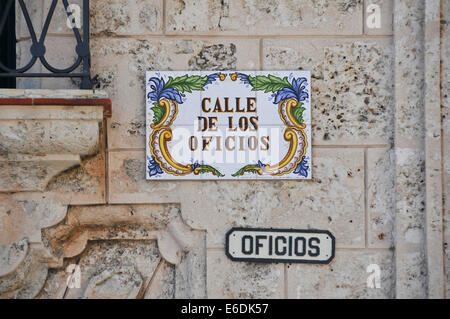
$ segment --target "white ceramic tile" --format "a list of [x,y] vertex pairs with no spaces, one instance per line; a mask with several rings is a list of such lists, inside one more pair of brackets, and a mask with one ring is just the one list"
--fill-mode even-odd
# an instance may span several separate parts
[[[148,179],[219,179],[228,180],[251,179],[311,179],[311,133],[309,72],[301,71],[291,71],[259,72],[254,71],[194,72],[161,72],[148,72],[147,77],[156,76],[167,82],[170,77],[174,78],[186,75],[193,76],[201,76],[201,78],[189,79],[185,84],[191,87],[175,87],[184,91],[181,102],[178,106],[178,115],[171,127],[173,139],[166,144],[174,161],[183,164],[204,165],[205,173],[196,175],[192,173],[180,177],[168,173],[154,174],[158,165],[152,165],[148,139],[153,130],[151,127],[153,115],[151,110],[152,104],[147,103],[147,174]],[[276,87],[285,77],[288,89],[292,89],[293,81],[303,77],[308,80],[304,92],[308,93],[303,102],[305,110],[303,114],[308,145],[305,157],[308,162],[302,175],[298,171],[280,176],[260,175],[254,172],[264,164],[274,164],[283,159],[289,149],[289,141],[284,140],[285,125],[280,117],[278,106],[274,101],[276,94],[283,86]],[[279,78],[270,81],[272,86],[262,85],[257,81],[268,81],[268,74]],[[248,165],[254,165],[245,174],[232,176]],[[208,171],[211,167],[224,175],[219,177]],[[258,90],[268,88],[276,93],[253,90],[255,83]],[[200,83],[190,92],[196,80]],[[206,98],[205,108],[202,110],[202,101]],[[225,110],[227,101],[229,112],[219,112]],[[197,151],[193,152],[190,146],[196,146]],[[218,98],[221,107],[215,105]],[[237,108],[246,112],[236,112]],[[152,176],[148,173],[153,169]],[[179,94],[175,90],[172,94]]]
[[[178,113],[174,121],[173,125],[193,125],[195,120],[200,114],[200,110],[197,106],[199,100],[201,95],[201,91],[192,91],[191,93],[181,92],[181,99],[182,103],[178,103]],[[201,72],[185,71],[148,71],[147,74],[147,97],[151,88],[149,85],[149,79],[155,77],[163,79],[166,84],[170,77],[175,78],[183,76],[187,74],[190,75],[201,75]],[[148,98],[146,102],[153,104],[153,101],[148,101]],[[154,85],[154,83],[150,83],[150,85]],[[147,103],[147,108],[149,108],[149,106]],[[152,111],[150,110],[150,113],[153,114]],[[151,108],[154,105],[150,105]],[[152,119],[152,115],[150,119]]]
[[[259,114],[259,122],[263,125],[282,125],[283,123],[280,116],[274,116],[274,112],[278,112],[278,104],[275,104],[276,93],[273,92],[257,91],[258,106]],[[302,102],[305,109],[303,116],[304,123],[311,123],[311,111],[310,94],[311,90],[310,83],[310,71],[261,71],[256,74],[266,76],[272,75],[282,79],[286,78],[288,82],[292,85],[294,80],[305,78],[307,79],[304,92],[308,94],[308,97]]]

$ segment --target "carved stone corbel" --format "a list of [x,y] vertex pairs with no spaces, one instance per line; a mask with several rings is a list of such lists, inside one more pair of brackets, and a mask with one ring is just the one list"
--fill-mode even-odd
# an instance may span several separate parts
[[100,131],[100,126],[103,120],[105,106],[109,111],[110,103],[101,92],[83,91],[7,90],[0,90],[0,192],[44,191],[45,187],[52,177],[63,171],[81,163],[81,157],[95,154],[99,151]]
[[0,203],[0,279],[0,297],[11,298],[25,298],[34,297],[41,289],[47,276],[47,270],[54,258],[42,241],[41,230],[59,223],[67,214],[67,205],[53,194],[45,192],[47,184],[58,174],[81,163],[82,158],[97,154],[101,148],[100,132],[104,117],[111,114],[111,103],[104,93],[85,90],[13,90],[1,89],[0,94]]
[[[15,231],[17,238],[25,237],[16,242],[13,237],[9,246],[1,245],[0,254],[1,272],[0,297],[12,298],[17,297],[35,297],[49,280],[47,276],[48,268],[58,269],[64,274],[65,260],[81,260],[90,241],[99,242],[148,242],[155,241],[160,255],[167,263],[173,266],[180,279],[174,289],[178,296],[192,297],[204,295],[206,288],[204,284],[205,270],[193,274],[193,269],[198,269],[195,264],[204,265],[205,251],[202,243],[204,239],[203,232],[194,231],[183,222],[179,208],[175,205],[112,205],[59,207],[61,213],[53,215],[54,219],[46,219],[45,212],[55,211],[56,207],[44,209],[29,203],[21,203],[35,208],[44,223],[31,227],[25,216],[23,226]],[[123,287],[122,295],[113,296],[134,298],[150,295],[150,285],[161,284],[149,278],[157,277],[157,281],[166,280],[157,273],[158,266],[151,275],[139,273],[133,265],[103,265],[93,273],[83,273],[84,280],[80,289],[61,288],[66,282],[57,282],[60,287],[51,297],[63,297],[67,294],[71,297],[96,298],[108,296],[107,289],[100,287],[110,280],[129,282],[123,277],[132,278],[136,286]],[[11,202],[10,206],[17,205],[23,200],[16,196],[13,200],[5,195],[5,199]],[[2,220],[12,219],[7,224],[17,226],[17,221],[11,216]],[[22,219],[15,206],[16,219]],[[34,278],[29,283],[27,278]],[[187,257],[190,253],[194,253],[191,257]],[[191,281],[197,284],[191,286]]]

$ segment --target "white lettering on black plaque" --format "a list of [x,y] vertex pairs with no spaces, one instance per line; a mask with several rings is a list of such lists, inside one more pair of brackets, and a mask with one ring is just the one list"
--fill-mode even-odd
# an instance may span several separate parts
[[231,260],[240,261],[303,263],[309,263],[328,264],[334,258],[335,244],[335,238],[329,231],[315,230],[295,230],[291,229],[287,230],[239,228],[233,228],[226,234],[226,251],[227,255]]

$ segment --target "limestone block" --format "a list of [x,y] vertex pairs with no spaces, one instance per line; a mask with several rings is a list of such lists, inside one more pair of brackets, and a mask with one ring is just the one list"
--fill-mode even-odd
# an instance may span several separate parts
[[26,257],[18,266],[13,273],[0,277],[0,299],[30,299],[37,295],[46,281],[48,270],[48,265],[42,262],[42,257],[43,253],[41,247],[30,246]]
[[[52,2],[52,0],[24,0],[24,3],[28,11],[30,17],[33,23],[33,26],[38,38],[39,39],[44,23],[49,13]],[[73,36],[74,34],[67,22],[68,16],[62,1],[57,1],[49,27],[47,34],[52,35],[56,34],[61,35]],[[18,39],[29,37],[29,33],[26,22],[18,2],[16,3],[16,34]],[[80,33],[82,34],[83,19],[83,14],[82,10],[83,6],[83,0],[68,0],[69,5],[78,5],[81,9],[80,13],[79,28],[81,28]],[[75,12],[76,15],[79,12]]]
[[[447,298],[450,298],[450,94],[449,96],[450,88],[450,48],[447,44],[441,47],[442,53],[442,87],[441,91],[442,103],[442,118],[443,140],[443,159],[444,199],[444,246],[445,252],[446,294]],[[450,29],[449,25],[450,17],[450,1],[443,1],[442,4],[443,19],[441,23],[442,33],[442,43],[448,43],[450,40]]]
[[319,1],[291,0],[280,1],[264,0],[265,1],[252,0],[248,1],[230,0],[220,2],[211,0],[205,1],[191,1],[169,0],[167,4],[167,33],[174,34],[194,33],[199,34],[250,34],[254,35],[293,34],[309,35],[326,34],[362,34],[362,19],[363,1],[350,1],[346,0],[332,1]]
[[0,276],[4,276],[9,274],[15,270],[22,262],[25,258],[28,251],[28,243],[27,239],[23,239],[8,246],[4,244],[5,239],[1,239],[3,243],[0,249],[0,263],[2,267],[0,271]]
[[[103,106],[67,106],[51,105],[59,102],[53,98],[61,98],[80,97],[86,99],[92,98],[93,93],[79,92],[57,91],[47,95],[48,105],[13,105],[22,101],[31,101],[30,104],[34,104],[34,99],[42,99],[48,91],[23,90],[19,96],[10,90],[0,92],[0,97],[11,103],[7,105],[1,105],[0,128],[0,191],[4,192],[21,191],[44,191],[51,180],[58,174],[70,174],[67,170],[73,167],[72,176],[71,183],[79,185],[75,192],[91,192],[104,197],[104,154],[96,155],[104,151],[100,130],[103,117]],[[54,191],[62,177],[54,181],[51,187]],[[59,187],[66,190],[71,186],[67,184]],[[78,167],[82,160],[83,156],[82,166]]]
[[[183,255],[181,259],[180,264],[175,267],[174,279],[176,284],[174,288],[174,298],[207,298],[207,283],[208,279],[207,274],[207,267],[206,236],[205,231],[191,231],[191,247],[189,248],[188,253]],[[167,278],[170,280],[171,277]]]
[[[24,105],[18,106],[13,105],[9,106],[2,106],[2,120],[58,120],[63,119],[76,121],[79,120],[94,120],[96,121],[103,116],[103,108],[87,106],[67,106],[63,107],[50,105],[46,106]],[[60,97],[67,98],[67,94],[65,93],[58,95],[54,93],[50,97]],[[23,96],[30,96],[30,98],[37,98],[37,95],[27,94],[23,94]],[[0,99],[4,96],[0,94]]]
[[[175,267],[161,259],[155,241],[138,241],[126,240],[124,241],[98,241],[90,243],[85,252],[77,259],[66,259],[64,265],[61,269],[49,269],[47,280],[37,298],[53,298],[57,299],[68,298],[145,298],[149,299],[158,298],[174,298],[174,293],[176,286],[174,279]],[[79,271],[80,286],[68,286],[69,273],[65,270],[76,267]]]
[[162,0],[110,0],[106,1],[102,0],[97,0],[92,2],[90,10],[91,22],[91,32],[96,35],[120,35],[125,34],[129,35],[152,34],[162,33]]
[[175,297],[175,271],[174,267],[166,262],[162,261],[158,267],[154,274],[154,279],[152,284],[151,289],[148,289],[144,296],[144,299],[171,299]]
[[265,70],[302,69],[311,70],[312,74],[311,100],[312,110],[312,122],[313,144],[366,144],[380,145],[393,143],[394,103],[392,55],[392,39],[351,40],[331,39],[269,39],[263,41],[263,65]]
[[33,156],[26,155],[14,156],[0,156],[0,192],[35,191],[43,191],[51,179],[56,175],[80,163],[80,159],[79,155],[72,155],[55,155]]
[[49,154],[93,155],[97,152],[99,140],[99,121],[71,120],[63,120],[65,119],[51,121],[45,120],[0,120],[0,151],[3,155],[16,154],[42,155]]
[[398,148],[395,153],[397,165],[401,170],[401,175],[397,177],[397,187],[403,196],[397,200],[397,206],[403,216],[409,216],[402,224],[402,227],[397,229],[399,238],[414,245],[421,245],[423,238],[423,232],[421,235],[419,230],[423,230],[423,222],[425,207],[424,195],[422,191],[422,183],[416,181],[423,181],[423,165],[425,156],[424,151],[419,151],[413,148]]
[[42,241],[41,232],[43,228],[51,226],[59,222],[65,217],[66,207],[50,196],[37,193],[18,193],[11,195],[0,195],[1,204],[0,209],[0,298],[32,298],[39,292],[46,281],[48,265],[47,260],[50,256]]
[[[52,67],[62,70],[70,67],[77,61],[78,57],[76,52],[77,42],[75,37],[72,33],[70,36],[64,37],[47,35],[45,42],[46,49],[45,58]],[[24,86],[24,88],[59,89],[72,89],[77,90],[80,88],[81,80],[80,78],[40,78],[40,87],[30,86]],[[43,64],[41,67],[41,72],[46,73],[51,73],[48,71]],[[82,72],[82,66],[80,65],[72,72]],[[40,65],[40,60],[35,63]],[[61,3],[63,2],[59,1],[57,2]]]
[[424,92],[425,138],[425,182],[426,188],[425,192],[426,206],[425,233],[425,243],[427,270],[427,295],[431,300],[445,297],[444,273],[443,214],[443,177],[442,166],[443,162],[442,155],[442,100],[440,95],[441,91],[441,46],[443,46],[440,32],[441,28],[440,24],[442,20],[442,1],[434,0],[425,2],[425,18],[424,29],[425,33],[424,48],[424,60],[425,64],[424,77],[426,85]]
[[216,248],[223,247],[225,234],[232,226],[255,227],[312,228],[331,230],[338,239],[337,243],[338,247],[364,247],[364,153],[362,149],[313,149],[313,181],[223,181],[219,182],[203,181],[145,181],[145,151],[109,152],[109,188],[110,194],[109,201],[113,203],[133,202],[138,203],[181,203],[183,218],[191,227],[207,230],[207,246]]
[[63,270],[59,269],[51,269],[53,268],[48,269],[46,281],[39,293],[34,297],[37,299],[61,299],[65,296],[67,289],[67,283],[69,279],[70,273],[64,270],[71,270],[70,264],[70,260],[67,260],[63,268]]
[[271,298],[278,299],[284,297],[284,266],[280,264],[246,263],[242,262],[232,262],[227,258],[223,249],[209,249],[207,252],[207,269],[208,287],[207,285],[208,298],[233,299],[256,299]]
[[367,149],[366,153],[367,161],[367,203],[368,225],[367,233],[368,241],[368,247],[373,248],[389,248],[394,247],[395,209],[395,200],[393,191],[394,185],[395,170],[394,163],[394,151],[386,148],[387,149]]
[[0,245],[5,248],[19,242],[24,238],[27,238],[29,243],[41,243],[41,229],[47,227],[51,226],[59,222],[65,217],[66,211],[66,206],[62,204],[55,198],[44,194],[34,193],[16,193],[12,195],[0,194],[2,205],[0,208],[1,216],[0,222],[1,236]]
[[65,298],[136,298],[143,286],[145,281],[152,275],[158,265],[160,258],[155,241],[149,243],[143,242],[97,242],[89,243],[85,253],[81,258],[78,264],[81,271],[81,283],[80,288],[68,288]]
[[[17,39],[16,50],[16,68],[19,69],[25,67],[31,61],[32,57],[30,52],[30,48],[32,44],[31,40],[28,39],[30,38],[26,38],[22,40]],[[41,84],[42,78],[16,78],[16,86],[18,89],[33,88],[41,88]],[[27,71],[29,72],[38,73],[42,72],[42,65],[38,61]]]
[[[206,296],[206,271],[205,234],[201,231],[195,231],[185,225],[178,209],[175,205],[152,205],[72,206],[68,209],[45,195],[34,194],[25,198],[22,192],[0,198],[6,204],[0,213],[0,270],[0,298],[152,298],[170,297],[201,298]],[[69,285],[70,274],[76,268],[80,277]],[[168,244],[164,242],[165,238],[173,238]]]
[[96,78],[97,88],[103,89],[109,93],[114,108],[112,117],[108,122],[108,143],[110,149],[123,148],[143,148],[145,144],[145,70],[178,70],[189,69],[193,70],[206,69],[210,70],[235,69],[254,69],[259,67],[259,43],[257,39],[218,40],[194,39],[161,39],[136,40],[130,39],[97,39],[91,44],[92,64],[92,75]]
[[[179,209],[172,205],[113,205],[109,206],[74,206],[70,208],[65,221],[56,226],[45,230],[44,235],[48,247],[57,260],[50,265],[61,270],[51,272],[42,293],[42,297],[89,298],[159,298],[163,297],[178,298],[203,298],[206,292],[206,269],[205,236],[204,232],[192,230],[184,224],[180,217]],[[62,271],[71,263],[76,263],[81,271],[81,281],[80,288],[69,288],[64,295],[60,295],[60,287],[64,285]],[[177,250],[183,252],[179,256],[175,254],[175,259],[171,259]],[[170,237],[172,241],[165,241]]]
[[[288,298],[312,299],[323,298],[389,298],[393,298],[395,293],[394,288],[394,278],[393,253],[388,250],[337,250],[334,261],[328,265],[320,265],[292,264],[288,266],[287,273],[287,284]],[[379,266],[381,271],[380,276],[381,288],[369,288],[367,285],[367,279],[372,274],[367,272],[367,267],[373,263]]]

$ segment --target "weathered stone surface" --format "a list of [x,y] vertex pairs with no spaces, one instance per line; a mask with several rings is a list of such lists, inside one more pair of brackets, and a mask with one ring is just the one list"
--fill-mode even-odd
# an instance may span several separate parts
[[[19,191],[43,191],[51,179],[61,172],[79,165],[81,161],[80,157],[93,156],[104,151],[104,141],[100,140],[100,130],[103,117],[103,106],[86,106],[30,105],[1,105],[2,111],[0,117],[0,191],[6,192]],[[100,197],[104,197],[104,167],[105,159],[103,153],[90,160],[85,158],[81,169],[89,171],[90,175],[97,179],[97,185],[91,186],[91,192],[100,193]],[[0,97],[8,99],[12,97],[17,98],[32,99],[44,96],[46,91],[32,90],[21,90],[20,94],[14,94],[9,90],[0,92]],[[88,98],[93,95],[92,91],[88,92],[76,91],[65,97]],[[47,98],[64,96],[63,91],[56,91]],[[76,180],[71,179],[72,183],[79,184],[83,174],[79,173]]]
[[264,69],[301,69],[312,70],[312,86],[311,90],[312,114],[313,123],[312,128],[314,144],[334,144],[338,143],[381,144],[391,143],[393,138],[393,123],[394,115],[392,56],[392,42],[388,39],[354,40],[320,39],[272,39],[263,41],[263,63]]
[[[42,7],[45,0],[25,0],[24,3],[28,11],[32,23],[35,28],[36,35],[39,39],[41,32],[41,27],[43,24],[43,14]],[[29,37],[29,33],[25,19],[20,6],[18,0],[15,4],[16,8],[15,10],[16,18],[16,36],[18,39],[26,37]]]
[[63,171],[79,164],[80,160],[79,155],[48,155],[40,156],[18,155],[15,154],[10,156],[0,156],[0,192],[7,192],[38,191],[43,191],[50,180],[56,175]]
[[30,299],[35,297],[42,288],[45,283],[48,269],[48,265],[42,262],[42,251],[37,247],[31,246],[28,251],[27,255],[23,262],[16,268],[14,272],[0,278],[0,299],[8,299],[12,298],[17,299]]
[[[68,107],[54,106],[24,106],[6,105],[1,108],[5,110],[0,117],[0,155],[18,154],[37,155],[58,154],[91,155],[97,153],[99,145],[99,123],[103,118],[103,106],[80,107],[72,106]],[[33,98],[42,96],[43,92],[24,90],[23,98]],[[8,97],[8,90],[1,95]],[[88,97],[84,93],[81,97]]]
[[128,241],[120,242],[95,242],[89,243],[86,251],[81,258],[78,264],[81,271],[81,284],[80,288],[69,289],[65,298],[136,298],[143,287],[144,283],[154,272],[161,258],[155,241],[149,243]]
[[36,243],[41,242],[41,229],[56,224],[64,218],[66,213],[66,206],[61,204],[56,198],[37,193],[17,193],[12,195],[0,194],[2,205],[0,208],[0,230],[1,228],[0,246],[7,247],[14,244],[20,242],[23,238],[27,238],[29,242]]
[[396,297],[401,298],[426,298],[427,272],[425,245],[425,143],[424,84],[424,33],[425,1],[416,1],[406,0],[397,2],[394,7],[395,70],[395,98],[396,102],[395,113],[396,203]]
[[225,255],[224,250],[213,250],[209,249],[207,252],[207,272],[208,284],[207,288],[208,298],[244,298],[249,299],[272,298],[278,299],[284,297],[284,266],[281,264],[268,264],[254,263],[232,262]]
[[[53,15],[49,28],[49,34],[65,34],[74,37],[74,34],[71,27],[69,27],[68,18],[67,12],[64,5],[62,1],[57,1],[57,3]],[[74,16],[80,13],[80,20],[74,20],[78,23],[77,27],[81,29],[79,33],[82,33],[83,21],[83,0],[72,0],[67,2],[73,6],[78,5],[80,9],[79,13],[76,7],[71,10],[74,11]],[[43,22],[48,15],[53,0],[39,0],[34,2],[43,2],[40,6],[43,16]]]
[[18,193],[11,195],[0,194],[1,205],[0,209],[0,298],[33,298],[38,294],[46,280],[48,265],[45,261],[49,256],[42,242],[41,229],[54,225],[63,219],[66,213],[66,207],[53,198],[37,193]]
[[314,149],[313,154],[313,178],[312,182],[282,181],[223,181],[219,182],[205,181],[146,181],[143,172],[145,168],[144,151],[124,152],[111,152],[109,160],[110,165],[109,177],[110,202],[138,202],[145,203],[152,202],[181,203],[183,217],[189,225],[195,228],[207,230],[208,237],[207,242],[208,247],[223,247],[225,234],[228,229],[234,226],[261,227],[307,228],[330,229],[339,239],[337,243],[338,247],[364,247],[364,157],[363,150],[347,149]]
[[176,284],[174,295],[175,298],[207,298],[207,283],[208,279],[207,274],[207,262],[206,239],[206,234],[202,231],[191,232],[193,236],[192,241],[192,247],[190,247],[189,252],[182,257],[179,265],[175,267],[175,276],[174,280]]
[[[30,52],[30,48],[32,43],[31,40],[23,39],[25,40],[18,40],[16,47],[16,68],[22,68],[26,66],[31,60],[32,56]],[[42,88],[41,84],[42,78],[16,78],[16,88],[20,89],[31,88]],[[40,63],[35,63],[27,72],[40,73],[41,71],[41,67],[42,67]]]
[[31,155],[62,154],[91,155],[96,153],[98,149],[99,137],[99,124],[97,120],[93,121],[75,120],[57,120],[53,121],[41,120],[0,120],[0,154],[4,155],[9,154],[27,154]]
[[368,247],[373,248],[389,248],[394,247],[395,207],[395,201],[393,192],[395,171],[394,160],[394,151],[386,148],[387,149],[367,149],[366,153],[367,167],[367,229]]
[[[174,298],[175,284],[174,277],[175,267],[169,264],[160,258],[158,251],[155,247],[155,243],[151,241],[147,242],[128,241],[106,242],[99,241],[91,244],[83,255],[81,260],[100,258],[100,264],[80,264],[76,259],[67,259],[61,269],[49,269],[47,280],[37,298],[50,299],[72,298],[82,296],[86,298],[119,298],[128,297],[152,299],[161,298],[169,299]],[[92,274],[79,288],[69,288],[67,284],[70,273],[65,270],[70,270],[70,265],[84,268],[84,273],[81,273],[81,277]],[[107,247],[110,251],[107,257],[119,258],[111,263],[105,264],[101,249]],[[105,282],[99,282],[98,278],[103,278]],[[128,280],[135,284],[129,284]]]
[[[111,206],[75,206],[70,208],[66,220],[58,226],[44,230],[45,242],[50,249],[53,255],[61,260],[65,258],[64,267],[68,266],[68,261],[82,260],[78,264],[85,278],[80,289],[70,289],[64,297],[107,298],[115,297],[117,293],[130,298],[160,298],[164,297],[179,298],[200,298],[206,295],[206,273],[205,232],[192,231],[181,222],[179,210],[173,205],[113,205]],[[47,296],[60,297],[61,276],[52,272],[44,290]],[[166,258],[171,256],[170,250],[184,250],[179,261]],[[175,238],[170,247],[164,239],[166,235]],[[126,285],[131,279],[136,285]],[[123,252],[132,249],[129,256]],[[139,251],[133,250],[132,247],[141,247]],[[97,258],[97,262],[90,262],[91,258]],[[91,249],[96,245],[100,245],[98,249]],[[102,254],[108,248],[109,254]],[[115,262],[103,260],[110,258]],[[152,266],[146,265],[153,260]],[[166,263],[175,263],[174,267]],[[57,265],[63,265],[60,261]],[[116,285],[119,289],[115,290]]]
[[[87,99],[103,99],[108,98],[108,94],[106,92],[99,90],[64,89],[0,89],[0,98],[27,98],[31,99],[40,98]],[[14,119],[46,118],[43,116],[49,116],[53,115],[55,119],[97,119],[101,118],[101,111],[97,108],[89,106],[73,106],[55,107],[52,105],[42,105],[33,112],[29,109],[24,113],[19,111],[15,108],[16,111]],[[9,108],[6,105],[2,106],[2,110]],[[58,113],[52,113],[56,111]]]
[[42,288],[35,298],[40,299],[63,299],[68,289],[68,285],[69,277],[71,273],[65,271],[66,269],[71,270],[69,267],[71,260],[66,260],[63,269],[48,269],[47,276],[44,286]]
[[55,175],[46,183],[45,190],[50,193],[54,194],[59,197],[61,201],[71,205],[94,204],[106,203],[106,155],[104,151],[104,145],[102,145],[100,152],[95,156],[82,159],[79,165],[64,171],[59,174]]
[[92,32],[96,35],[104,35],[109,36],[117,34],[125,34],[129,35],[140,34],[149,34],[162,33],[162,0],[116,0],[110,1],[96,0],[91,5],[90,11],[92,28]]
[[[12,105],[10,106],[2,106],[2,119],[5,120],[59,120],[63,119],[72,120],[97,120],[103,117],[103,110],[101,107],[79,106],[42,106],[22,105],[20,106]],[[0,90],[0,99],[4,96]],[[67,98],[67,94],[65,94],[63,98]],[[24,94],[21,96],[25,97],[28,96]]]
[[[386,250],[337,250],[334,261],[328,265],[305,265],[301,264],[295,265],[289,265],[287,271],[287,289],[289,298],[313,299],[320,298],[390,298],[395,297],[394,281],[393,252]],[[368,288],[367,284],[367,280],[371,273],[366,273],[367,267],[372,264],[379,265],[381,272],[380,280],[381,288]]]
[[167,32],[171,34],[197,33],[202,34],[250,34],[254,35],[275,34],[362,34],[362,19],[363,1],[357,0],[348,0],[330,1],[326,0],[316,1],[295,0],[279,1],[267,0],[263,1],[253,0],[249,1],[229,0],[220,2],[211,0],[205,1],[193,1],[171,0],[167,2]]
[[[446,279],[446,298],[450,298],[450,45],[442,45],[441,49],[442,65],[442,77],[441,90],[442,106],[443,152],[443,173],[444,213],[444,242],[445,262],[444,260]],[[442,1],[442,8],[443,18],[441,22],[442,37],[441,44],[449,43],[450,39],[450,1]]]
[[0,271],[0,276],[2,277],[11,273],[22,263],[25,258],[28,251],[28,242],[25,238],[21,240],[10,245],[5,245],[5,239],[2,239],[2,246],[0,246],[0,263],[2,267]]
[[145,144],[145,71],[152,70],[213,69],[256,69],[259,65],[259,51],[258,40],[239,39],[235,40],[214,40],[158,39],[142,40],[120,39],[97,39],[91,47],[92,61],[92,74],[97,76],[98,87],[108,91],[113,105],[113,116],[108,122],[108,143],[110,149],[123,148],[143,148]]
[[171,265],[164,261],[161,261],[153,276],[154,278],[151,283],[151,284],[145,293],[144,299],[170,299],[175,298],[175,266]]

